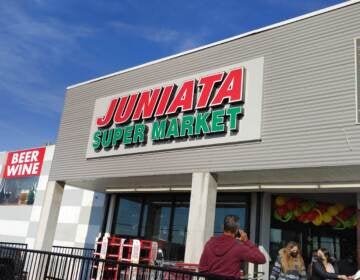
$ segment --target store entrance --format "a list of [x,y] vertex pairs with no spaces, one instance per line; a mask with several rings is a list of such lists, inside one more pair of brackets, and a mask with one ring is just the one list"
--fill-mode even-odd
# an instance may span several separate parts
[[[145,194],[122,194],[117,195],[115,214],[113,219],[112,232],[113,235],[129,238],[136,238],[157,241],[159,246],[163,250],[165,261],[183,261],[184,259],[187,234],[187,227],[190,203],[190,193],[147,193]],[[249,227],[249,195],[244,194],[222,193],[218,193],[215,216],[214,235],[222,234],[222,227],[224,216],[230,214],[234,214],[239,216],[241,226],[247,231]]]
[[301,247],[304,260],[307,265],[311,263],[312,256],[312,252],[320,248],[326,248],[335,259],[342,262],[349,262],[344,265],[351,266],[356,271],[356,206],[356,202],[353,195],[349,194],[305,195],[277,195],[272,197],[272,217],[271,224],[270,255],[273,263],[277,256],[278,252],[287,242],[292,241],[298,242]]

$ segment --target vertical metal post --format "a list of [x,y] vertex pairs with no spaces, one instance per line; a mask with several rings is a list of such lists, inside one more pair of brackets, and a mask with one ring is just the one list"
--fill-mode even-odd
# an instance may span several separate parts
[[51,258],[49,254],[45,254],[46,258],[47,258],[45,267],[44,272],[43,279],[47,279],[47,275],[50,261]]

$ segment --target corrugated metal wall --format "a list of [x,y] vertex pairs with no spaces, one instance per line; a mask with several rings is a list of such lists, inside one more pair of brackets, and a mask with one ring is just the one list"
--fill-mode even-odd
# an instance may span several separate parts
[[[263,32],[155,64],[92,83],[73,88],[67,92],[51,175],[51,180],[65,180],[98,177],[113,177],[186,173],[201,171],[255,170],[282,168],[360,164],[360,127],[356,126],[354,47],[354,37],[360,37],[360,3],[343,8]],[[141,154],[86,160],[85,156],[95,99],[191,74],[244,61],[262,56],[265,58],[264,77],[262,141],[258,143],[244,143]]]
[[355,43],[355,48],[356,54],[355,52],[356,58],[356,73],[357,77],[356,81],[357,97],[357,122],[360,122],[360,38],[356,38]]

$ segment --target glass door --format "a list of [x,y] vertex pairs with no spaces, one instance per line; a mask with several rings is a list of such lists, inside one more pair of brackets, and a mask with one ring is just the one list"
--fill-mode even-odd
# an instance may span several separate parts
[[240,224],[241,228],[245,230],[249,235],[248,229],[248,225],[249,221],[248,216],[248,196],[234,193],[218,193],[217,198],[215,218],[214,231],[214,235],[221,235],[223,232],[223,223],[225,215],[235,215],[239,216],[240,220]]
[[113,228],[114,226],[114,232],[119,235],[130,236],[137,236],[139,231],[139,222],[141,217],[142,203],[142,199],[138,197],[119,197],[117,205],[117,210],[115,216],[114,223]]
[[170,223],[172,207],[172,201],[163,201],[156,199],[147,199],[144,205],[143,220],[143,225],[144,225],[143,229],[142,234],[146,239],[167,241],[169,238],[170,227]]
[[[166,260],[183,260],[185,253],[185,246],[186,242],[190,200],[190,193],[186,194],[154,194],[124,194],[118,195],[116,209],[114,217],[112,233],[124,237],[137,238],[158,241],[159,247],[163,249]],[[248,195],[229,193],[219,193],[217,197],[215,224],[214,234],[217,235],[223,233],[223,219],[227,214],[239,215],[241,227],[247,231],[248,229]]]
[[171,242],[170,259],[175,260],[182,260],[185,254],[185,247],[187,235],[187,229],[189,210],[189,202],[181,201],[176,201],[174,204],[174,210],[172,220]]
[[183,260],[184,256],[187,231],[187,227],[189,208],[190,194],[130,194],[128,195],[119,195],[117,201],[116,213],[114,217],[113,228],[113,234],[125,237],[157,241],[164,254],[166,260]]

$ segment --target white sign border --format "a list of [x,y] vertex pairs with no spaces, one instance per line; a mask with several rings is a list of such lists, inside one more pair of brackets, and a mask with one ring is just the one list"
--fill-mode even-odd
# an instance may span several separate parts
[[[239,63],[184,77],[170,81],[164,82],[138,89],[133,90],[104,97],[98,98],[95,102],[90,128],[89,139],[87,144],[86,159],[112,156],[117,156],[152,152],[156,152],[195,147],[199,147],[233,143],[261,140],[262,108],[264,58],[261,57],[244,62]],[[220,138],[215,136],[207,139],[201,138],[191,138],[184,141],[176,141],[153,144],[151,140],[151,132],[152,124],[146,123],[149,127],[148,134],[148,142],[144,145],[135,145],[125,146],[121,144],[118,149],[94,151],[92,145],[93,139],[93,135],[98,129],[96,125],[96,119],[101,116],[105,115],[108,108],[108,105],[113,98],[129,95],[146,90],[168,85],[174,83],[180,85],[186,80],[195,79],[218,72],[227,71],[240,67],[245,67],[245,88],[244,93],[245,95],[243,109],[244,107],[244,115],[239,124],[239,131],[237,135],[230,135],[230,132]]]

